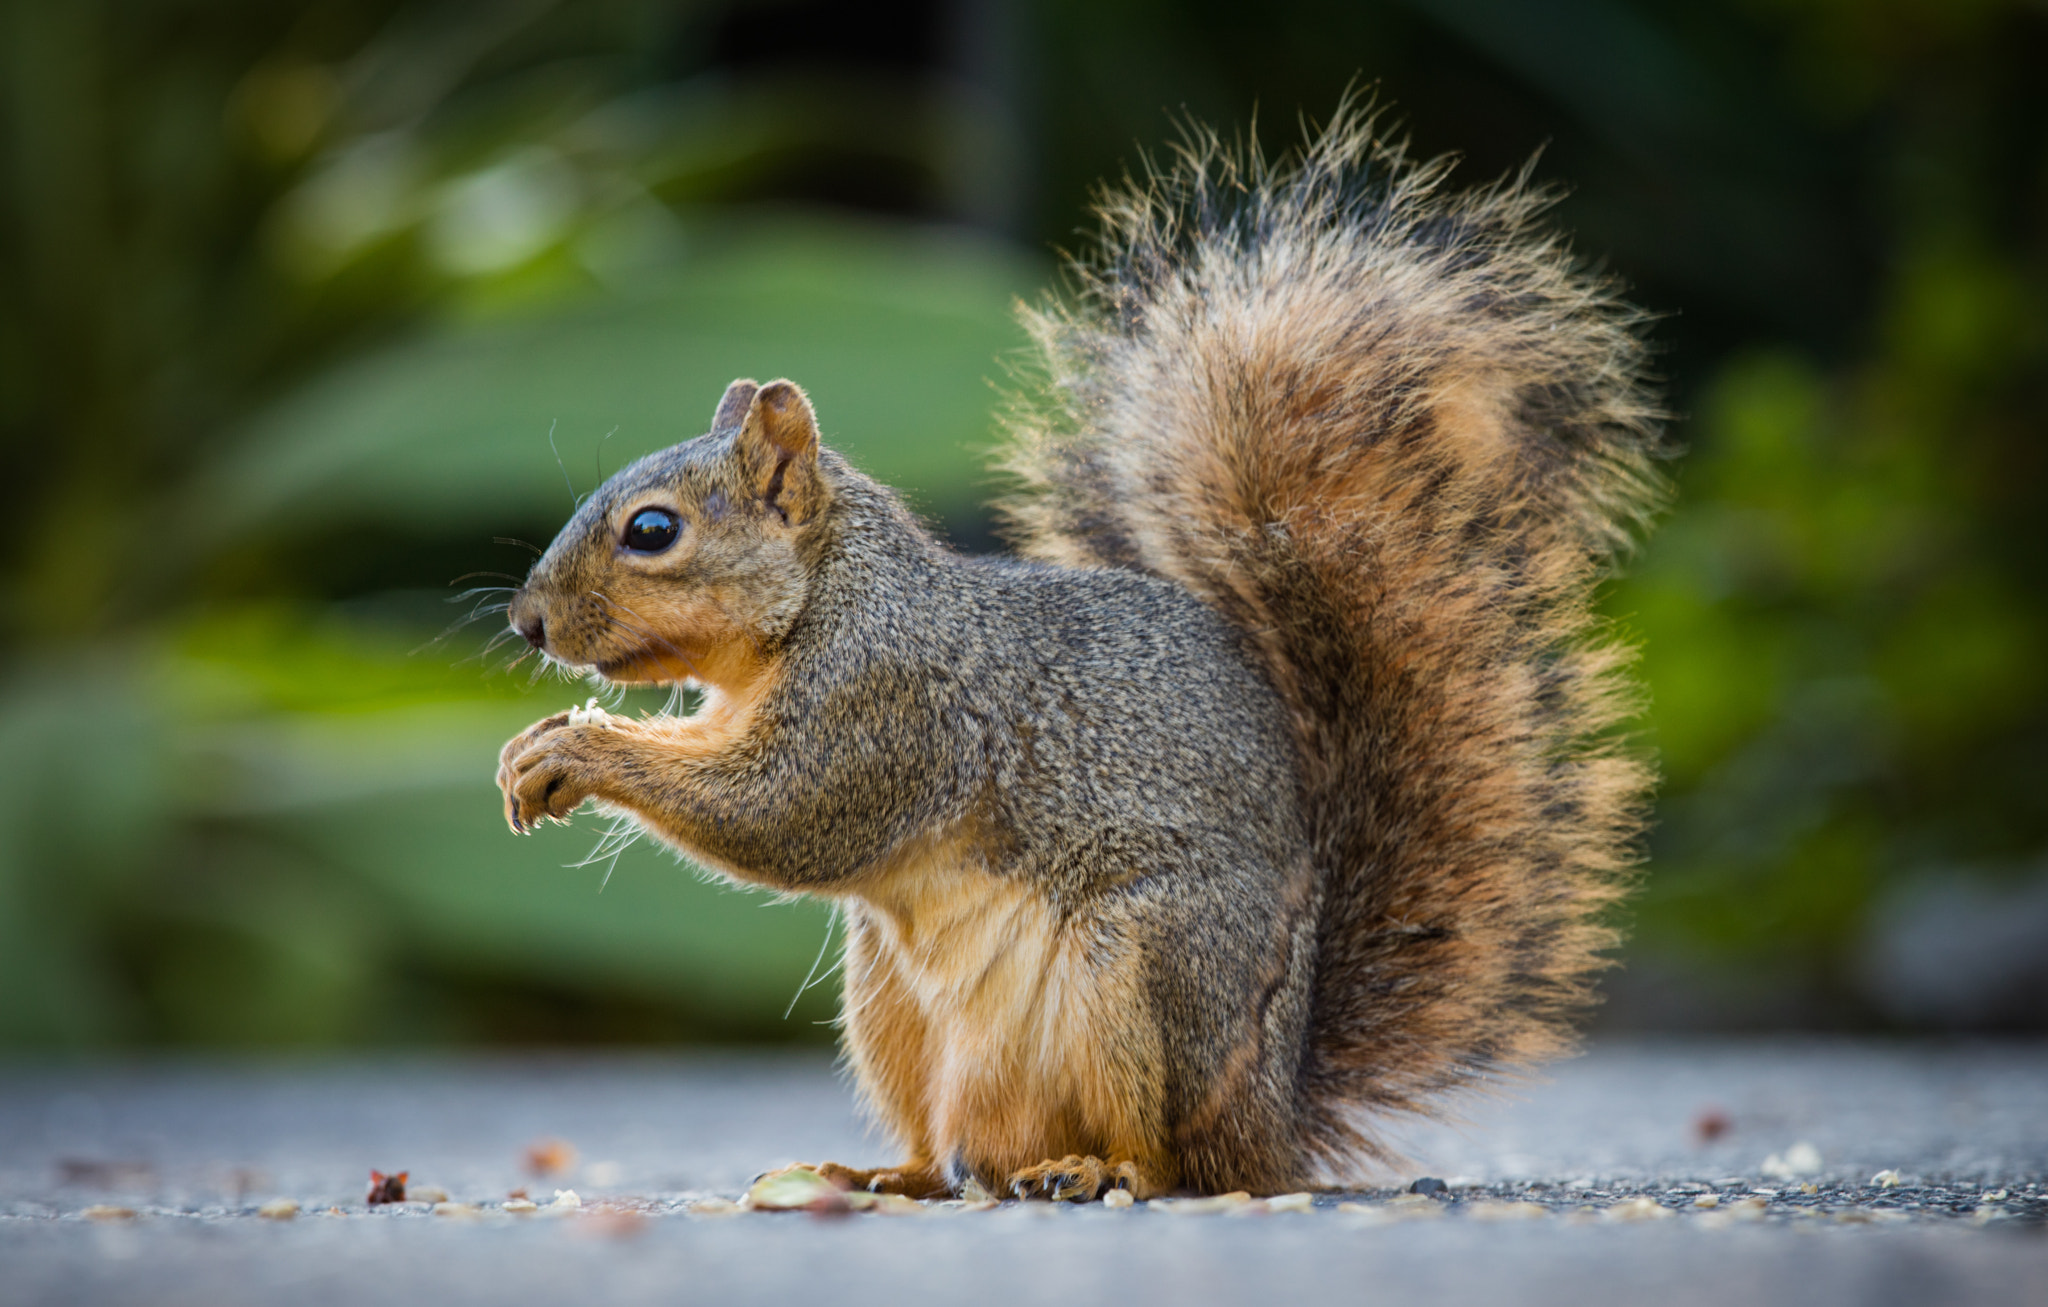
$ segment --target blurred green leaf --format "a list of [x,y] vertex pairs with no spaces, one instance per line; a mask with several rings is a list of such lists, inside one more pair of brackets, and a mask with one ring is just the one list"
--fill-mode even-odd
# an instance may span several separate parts
[[932,513],[963,513],[979,498],[980,451],[991,444],[998,360],[1024,344],[1011,305],[1042,280],[1044,268],[1003,246],[960,235],[763,214],[737,228],[707,229],[696,237],[695,253],[637,290],[536,318],[452,329],[414,339],[327,377],[256,421],[232,457],[198,481],[187,510],[193,529],[216,543],[269,529],[324,531],[345,520],[428,522],[442,535],[567,516],[574,491],[588,493],[600,470],[703,432],[723,387],[736,376],[791,377],[810,390],[828,442]]

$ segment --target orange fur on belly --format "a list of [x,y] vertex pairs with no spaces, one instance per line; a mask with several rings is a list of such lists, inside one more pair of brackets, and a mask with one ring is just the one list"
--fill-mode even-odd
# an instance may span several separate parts
[[1163,1174],[1161,1046],[1142,989],[1139,962],[1128,946],[1081,922],[1062,920],[1039,891],[992,872],[977,840],[959,829],[917,842],[849,899],[846,1030],[852,1063],[871,1104],[922,1164],[944,1166],[953,1159],[991,1185],[1022,1168],[1070,1154],[1136,1162],[1159,1185],[1173,1182]]

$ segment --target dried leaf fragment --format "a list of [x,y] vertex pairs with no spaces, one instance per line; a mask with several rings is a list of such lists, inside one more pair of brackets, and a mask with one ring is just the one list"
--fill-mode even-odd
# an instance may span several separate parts
[[751,1210],[772,1211],[809,1211],[820,1215],[854,1210],[854,1198],[813,1169],[806,1167],[792,1167],[763,1176],[754,1183],[741,1201],[743,1206]]

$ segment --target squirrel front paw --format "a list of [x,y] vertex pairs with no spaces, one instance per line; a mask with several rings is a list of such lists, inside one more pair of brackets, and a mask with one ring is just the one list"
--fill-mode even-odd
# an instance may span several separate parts
[[565,821],[585,800],[598,792],[606,771],[608,737],[613,734],[613,718],[593,705],[547,717],[511,740],[502,751],[496,780],[504,796],[508,823],[516,833],[528,833],[542,820]]
[[1126,1189],[1136,1198],[1150,1198],[1154,1190],[1134,1161],[1125,1160],[1112,1163],[1093,1156],[1070,1155],[1058,1160],[1048,1160],[1012,1173],[1008,1182],[1010,1194],[1020,1199],[1044,1198],[1056,1202],[1065,1201],[1090,1202],[1109,1189]]

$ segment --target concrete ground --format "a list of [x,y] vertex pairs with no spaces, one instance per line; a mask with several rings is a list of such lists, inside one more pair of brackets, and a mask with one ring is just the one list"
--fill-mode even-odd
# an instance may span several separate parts
[[[1574,1303],[2048,1303],[2048,1046],[1795,1042],[1608,1044],[1506,1100],[1470,1106],[1465,1127],[1408,1129],[1400,1141],[1413,1162],[1364,1190],[1317,1194],[1310,1212],[1007,1204],[983,1212],[931,1206],[912,1216],[734,1213],[709,1198],[738,1198],[756,1172],[792,1160],[881,1161],[888,1147],[862,1130],[847,1092],[821,1057],[602,1055],[0,1066],[0,1302],[105,1304],[816,1301],[852,1302],[1140,1300]],[[364,1205],[370,1169],[409,1172],[413,1196],[445,1190],[449,1205]],[[541,1205],[572,1188],[580,1203],[517,1216],[503,1205],[517,1188]],[[560,1172],[537,1178],[526,1156],[535,1146]],[[1402,1192],[1423,1176],[1446,1182],[1428,1198]]]

